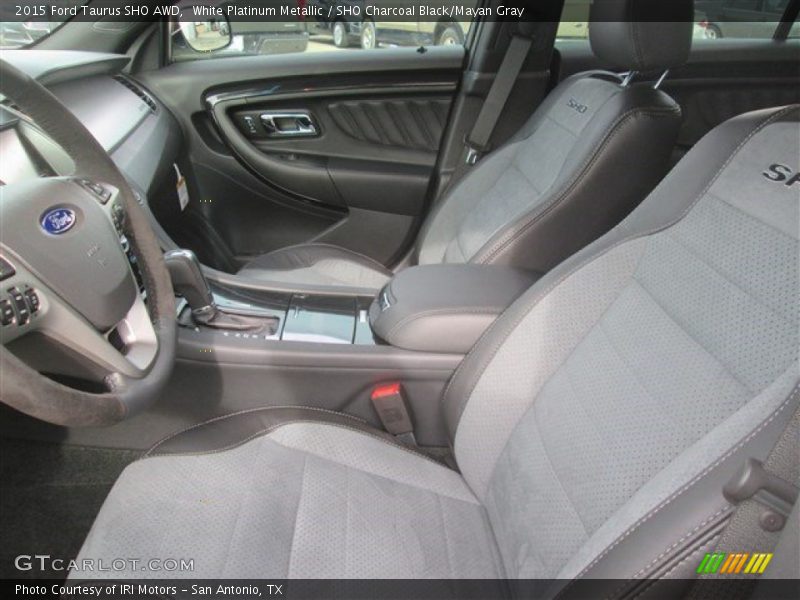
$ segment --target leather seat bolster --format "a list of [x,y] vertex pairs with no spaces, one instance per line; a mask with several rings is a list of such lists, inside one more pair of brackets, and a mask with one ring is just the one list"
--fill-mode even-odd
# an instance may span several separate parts
[[325,259],[341,260],[358,264],[363,267],[380,273],[387,276],[391,276],[391,271],[376,261],[366,256],[331,244],[317,243],[309,243],[286,247],[260,256],[252,260],[243,267],[242,271],[264,270],[285,271],[310,267]]
[[384,442],[411,450],[398,442],[394,436],[373,427],[361,419],[341,413],[310,407],[263,407],[220,416],[175,433],[160,441],[148,450],[144,457],[169,455],[202,454],[214,453],[232,449],[260,436],[268,434],[289,423],[308,422],[323,423],[355,430],[379,439]]

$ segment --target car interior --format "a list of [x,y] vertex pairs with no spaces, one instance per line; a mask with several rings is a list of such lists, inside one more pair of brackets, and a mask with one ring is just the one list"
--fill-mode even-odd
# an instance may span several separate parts
[[[65,585],[110,581],[434,580],[450,585],[339,589],[340,597],[405,598],[705,598],[796,597],[800,575],[800,63],[799,0],[755,1],[739,21],[726,2],[631,0],[416,1],[398,4],[461,4],[483,15],[436,21],[367,16],[368,2],[287,2],[306,16],[286,24],[243,18],[228,7],[252,1],[178,2],[164,15],[85,14],[98,3],[74,0],[73,18],[5,15],[0,47],[0,579]],[[133,595],[178,597],[186,587],[134,589]],[[298,591],[304,597],[334,597],[325,585]],[[371,31],[370,45],[346,42],[361,31]]]

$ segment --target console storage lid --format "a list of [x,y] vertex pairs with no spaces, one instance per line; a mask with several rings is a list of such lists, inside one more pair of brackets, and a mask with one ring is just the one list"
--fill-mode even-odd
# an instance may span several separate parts
[[414,266],[402,271],[387,284],[370,307],[370,321],[374,334],[391,345],[407,350],[466,354],[492,322],[519,296],[534,283],[536,277],[530,273],[508,267],[466,264],[450,265]]

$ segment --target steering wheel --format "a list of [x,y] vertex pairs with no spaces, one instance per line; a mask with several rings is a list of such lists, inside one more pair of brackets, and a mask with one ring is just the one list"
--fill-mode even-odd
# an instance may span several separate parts
[[[0,329],[0,402],[41,420],[65,426],[93,426],[114,424],[152,404],[168,381],[174,362],[177,340],[174,294],[159,244],[131,188],[107,152],[77,118],[41,84],[5,61],[0,59],[0,91],[73,159],[75,176],[44,177],[0,187],[0,253],[16,272],[0,284],[0,303],[3,309],[14,309],[12,321]],[[139,274],[131,267],[135,261]]]

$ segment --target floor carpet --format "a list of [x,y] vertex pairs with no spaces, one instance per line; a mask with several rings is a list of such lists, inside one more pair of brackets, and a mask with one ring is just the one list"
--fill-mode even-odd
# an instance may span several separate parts
[[41,570],[35,560],[33,570],[21,571],[15,567],[15,558],[21,555],[42,555],[69,560],[76,556],[109,490],[125,466],[140,456],[138,451],[94,448],[15,440],[0,438],[0,567],[0,578],[28,579],[49,578],[63,579],[67,573],[49,568]]

